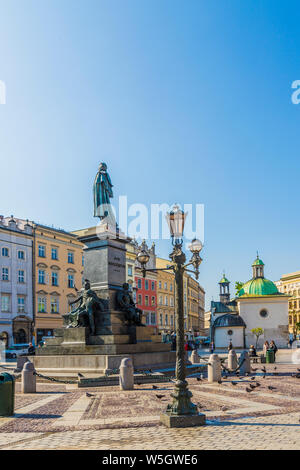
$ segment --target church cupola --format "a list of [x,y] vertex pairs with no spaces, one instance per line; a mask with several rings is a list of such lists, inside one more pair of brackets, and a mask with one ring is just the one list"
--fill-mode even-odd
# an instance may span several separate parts
[[257,252],[257,257],[253,263],[252,265],[253,273],[253,279],[262,278],[264,278],[264,264],[262,260],[259,257],[258,253]]
[[225,273],[224,273],[222,278],[219,283],[220,287],[220,302],[227,304],[230,300],[230,296],[229,287],[230,281],[225,277]]

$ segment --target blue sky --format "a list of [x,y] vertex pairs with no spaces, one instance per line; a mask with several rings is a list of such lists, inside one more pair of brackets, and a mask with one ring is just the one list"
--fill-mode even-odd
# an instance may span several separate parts
[[[236,280],[247,281],[251,276],[251,264],[258,250],[266,265],[265,275],[274,280],[284,273],[300,269],[299,236],[299,144],[300,106],[291,103],[292,82],[300,78],[300,7],[297,1],[265,0],[191,0],[187,2],[175,0],[49,0],[5,1],[0,2],[0,80],[5,81],[7,90],[6,105],[0,105],[0,150],[1,160],[0,213],[40,221],[70,230],[93,225],[92,183],[100,161],[107,162],[114,187],[114,196],[127,195],[129,203],[205,203],[205,245],[200,280],[207,292],[207,301],[218,296],[218,283],[224,268],[233,285]],[[157,249],[162,256],[168,256],[170,243],[160,242]]]

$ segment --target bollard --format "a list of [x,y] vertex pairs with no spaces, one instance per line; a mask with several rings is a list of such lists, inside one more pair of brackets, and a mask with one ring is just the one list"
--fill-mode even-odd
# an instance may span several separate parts
[[209,358],[208,367],[208,382],[210,383],[217,382],[221,380],[221,362],[219,356],[216,354],[211,354]]
[[229,351],[228,358],[228,369],[231,371],[235,370],[237,368],[238,364],[237,356],[235,350],[233,350],[233,349]]
[[251,372],[251,368],[249,355],[247,351],[243,351],[240,356],[239,363],[240,364],[242,364],[239,370],[240,371],[240,375],[244,375]]
[[36,391],[36,375],[34,374],[35,370],[33,363],[32,364],[29,360],[28,362],[26,362],[23,368],[21,378],[21,392],[24,393],[35,393]]
[[199,354],[198,356],[197,350],[193,350],[191,354],[190,360],[192,364],[199,363],[200,361]]
[[23,370],[24,364],[28,361],[28,357],[26,356],[20,356],[20,354],[17,358],[17,366],[15,370],[17,372],[21,372]]
[[132,390],[134,387],[134,371],[133,367],[132,360],[131,358],[123,358],[121,362],[120,369],[119,377],[120,389],[123,390]]

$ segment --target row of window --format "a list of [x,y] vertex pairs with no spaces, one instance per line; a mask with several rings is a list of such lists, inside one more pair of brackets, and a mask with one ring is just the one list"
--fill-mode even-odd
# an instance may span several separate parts
[[[9,248],[5,247],[2,247],[1,251],[1,255],[4,257],[8,257],[10,256],[10,252]],[[25,260],[25,251],[21,250],[17,250],[17,258],[20,260]]]
[[156,325],[156,313],[154,312],[147,312],[145,315],[145,321],[146,325]]
[[[46,256],[46,246],[42,245],[38,245],[38,256],[41,257],[45,258]],[[58,260],[58,249],[56,248],[51,248],[51,259],[54,260]],[[1,251],[1,255],[4,257],[9,257],[10,255],[10,251],[8,247],[2,247]],[[67,257],[68,263],[74,264],[74,253],[70,251],[69,250]],[[21,250],[17,250],[17,258],[20,260],[25,260],[25,251]],[[84,258],[82,254],[82,267],[84,264]]]
[[[45,270],[39,269],[38,272],[38,283],[41,284],[47,284],[46,280],[47,276]],[[54,286],[59,286],[59,275],[57,271],[52,271],[51,274],[51,285]],[[74,274],[68,274],[67,284],[69,288],[74,288],[75,283],[74,280]]]
[[[5,313],[10,312],[11,312],[11,296],[8,294],[2,294],[1,297],[1,311]],[[18,296],[17,299],[17,303],[18,313],[25,313],[25,297],[23,296]]]
[[[44,258],[46,257],[46,246],[44,245],[39,245],[38,248],[38,256]],[[51,259],[54,260],[58,260],[58,248],[51,247]],[[70,251],[68,251],[67,258],[68,263],[74,264],[74,252]],[[82,266],[84,263],[84,259],[82,255]]]
[[[164,299],[162,295],[159,295],[158,300],[158,305],[164,305],[168,306],[170,303],[170,306],[174,306],[174,297],[172,296],[170,296],[170,302],[168,296],[164,296]],[[164,302],[162,301],[164,300]]]
[[[139,305],[143,305],[143,298],[142,294],[138,294],[137,304]],[[144,305],[147,306],[149,306],[149,296],[147,295],[145,295],[145,301]],[[152,296],[151,299],[151,306],[155,306],[156,304],[155,300],[155,296]]]
[[[38,312],[41,313],[47,313],[47,297],[43,296],[39,296],[38,299]],[[50,297],[50,313],[59,313],[59,299],[56,297]]]
[[[59,286],[59,277],[58,272],[52,270],[51,275],[51,285],[54,286]],[[1,276],[2,281],[10,281],[10,273],[9,268],[3,266]],[[46,284],[46,274],[45,270],[38,270],[38,283],[41,284]],[[18,283],[25,283],[25,274],[24,270],[18,270]],[[67,283],[69,288],[74,288],[75,283],[74,280],[74,275],[72,274],[68,274],[68,279]]]
[[[165,321],[163,325],[163,315],[161,312],[159,316],[160,322],[160,326],[166,325],[164,326],[169,326],[173,327],[174,325],[174,315],[172,314],[165,314]],[[170,324],[169,322],[170,320]]]
[[[168,283],[166,282],[164,282],[164,289],[167,290],[168,290]],[[173,284],[174,283],[170,282],[170,286],[169,288],[172,293],[173,290]],[[162,281],[159,281],[159,289],[162,289]]]
[[284,289],[285,293],[292,296],[300,296],[300,289],[294,290],[286,290],[289,289],[289,286],[284,285],[284,286],[278,289],[281,291]]
[[[138,279],[137,285],[138,289],[142,289],[142,279]],[[149,286],[150,284],[148,280],[145,280],[145,290],[149,290]],[[151,290],[154,291],[155,289],[155,282],[153,281],[151,281]]]
[[[1,280],[4,281],[9,281],[10,279],[10,271],[8,267],[2,267],[1,274]],[[18,283],[25,283],[25,271],[23,270],[18,270]]]

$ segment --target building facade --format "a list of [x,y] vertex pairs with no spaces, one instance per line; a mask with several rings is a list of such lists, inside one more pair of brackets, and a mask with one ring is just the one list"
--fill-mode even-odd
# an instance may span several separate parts
[[33,307],[33,286],[32,282],[33,272],[33,231],[32,227],[28,222],[17,219],[12,216],[5,218],[1,215],[0,220],[0,294],[1,298],[0,323],[0,338],[4,341],[7,346],[20,343],[28,343],[32,340],[34,316]]
[[289,333],[294,337],[300,333],[300,331],[297,327],[297,323],[300,324],[300,271],[284,274],[280,279],[280,280],[275,282],[275,283],[280,293],[286,294],[290,296],[289,301],[288,315]]
[[132,241],[126,244],[126,281],[129,285],[129,287],[133,295],[133,298],[136,303],[136,289],[137,291],[135,280],[135,270],[136,254],[136,250],[135,243],[136,242]]
[[[157,327],[157,272],[147,272],[145,278],[143,278],[141,266],[139,262],[135,260],[134,276],[136,291],[136,306],[141,309],[143,313],[142,317],[142,321],[145,325]],[[150,257],[147,267],[148,269],[152,269],[156,268],[156,262],[155,243],[152,244],[151,248],[148,247],[144,240],[140,247],[137,242],[133,240],[133,243],[135,255],[142,249],[146,250]]]
[[224,276],[220,283],[220,302],[211,302],[211,338],[214,343],[216,348],[227,348],[231,340],[234,348],[249,348],[251,344],[256,345],[256,338],[252,331],[253,329],[260,328],[264,331],[260,338],[257,346],[261,348],[264,342],[274,340],[278,347],[282,348],[287,346],[288,338],[288,306],[289,296],[283,293],[280,293],[275,283],[265,278],[264,273],[264,262],[257,256],[252,265],[252,278],[243,285],[235,299],[230,300],[229,287],[229,282]]
[[198,287],[198,305],[199,325],[199,335],[202,336],[206,336],[205,323],[205,292],[203,287],[199,284]]
[[63,322],[62,315],[70,311],[69,301],[73,300],[78,296],[75,287],[80,290],[82,286],[83,266],[84,262],[83,257],[83,244],[77,240],[76,235],[61,230],[50,227],[37,224],[33,224],[34,238],[34,257],[35,261],[34,278],[34,298],[35,320],[35,332],[36,344],[45,336],[53,336],[53,330],[62,326]]
[[188,275],[187,278],[187,329],[195,336],[199,336],[200,332],[200,328],[199,305],[199,285],[197,281],[192,277]]
[[[158,327],[159,331],[163,334],[168,334],[172,333],[175,329],[175,287],[174,280],[175,276],[173,271],[158,271],[157,276],[157,305]],[[156,267],[159,269],[165,269],[171,265],[171,261],[162,258],[156,257]]]

